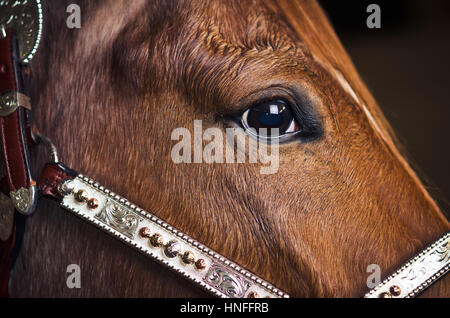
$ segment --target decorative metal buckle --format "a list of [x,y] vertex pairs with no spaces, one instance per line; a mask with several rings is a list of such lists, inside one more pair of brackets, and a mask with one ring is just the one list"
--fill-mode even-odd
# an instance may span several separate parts
[[19,92],[13,91],[9,92],[3,93],[0,97],[0,116],[5,117],[9,115],[15,111],[19,107],[23,107],[31,111],[31,103],[29,97]]
[[29,63],[35,54],[41,38],[42,30],[43,16],[41,2],[40,0],[4,0],[0,2],[0,27],[1,25],[0,35],[6,36],[6,29],[10,29],[15,30],[18,43],[20,58],[23,63]]
[[22,188],[16,191],[11,191],[10,196],[13,203],[18,212],[24,215],[29,215],[33,213],[35,209],[37,202],[37,191],[36,186],[32,186],[28,188]]

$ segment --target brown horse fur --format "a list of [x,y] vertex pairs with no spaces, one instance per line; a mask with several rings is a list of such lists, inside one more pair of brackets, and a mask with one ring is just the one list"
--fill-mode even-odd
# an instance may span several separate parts
[[[392,132],[317,3],[310,1],[203,1],[162,1],[126,0],[78,1],[82,11],[82,29],[65,28],[66,6],[74,1],[44,1],[46,23],[43,42],[33,63],[35,120],[41,131],[56,143],[66,164],[91,177],[284,290],[294,297],[360,297],[367,291],[368,264],[379,264],[383,278],[449,229],[449,223],[397,149]],[[23,248],[11,280],[11,296],[201,297],[207,295],[183,279],[59,208],[54,202],[42,201],[36,214],[28,219]],[[172,130],[178,127],[192,128],[194,119],[203,119],[204,126],[225,128],[231,125],[224,115],[248,108],[252,102],[278,94],[295,94],[299,91],[305,95],[324,131],[314,140],[281,144],[279,172],[272,175],[261,175],[256,164],[174,164],[170,158]],[[69,289],[66,285],[68,264],[79,264],[81,269],[81,289]],[[432,287],[425,296],[450,296],[450,281],[448,277]]]

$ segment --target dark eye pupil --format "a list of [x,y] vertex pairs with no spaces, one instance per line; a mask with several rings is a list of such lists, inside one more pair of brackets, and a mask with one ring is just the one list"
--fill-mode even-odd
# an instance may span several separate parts
[[261,124],[267,127],[277,127],[281,125],[283,121],[283,117],[278,111],[276,114],[267,112],[263,112],[259,114],[258,119]]
[[267,128],[267,135],[271,137],[271,128],[278,128],[280,135],[285,133],[291,125],[293,120],[293,116],[289,106],[285,102],[281,100],[277,100],[263,103],[256,106],[251,109],[248,114],[247,122],[250,128],[255,128],[258,132],[262,128]]

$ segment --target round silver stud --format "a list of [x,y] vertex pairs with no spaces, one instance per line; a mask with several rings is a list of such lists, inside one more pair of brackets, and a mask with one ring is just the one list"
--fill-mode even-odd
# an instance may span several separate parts
[[195,257],[193,253],[189,251],[187,251],[183,253],[182,258],[183,263],[189,265],[193,264],[195,261]]
[[78,190],[75,194],[75,199],[79,202],[86,202],[89,198],[88,199],[88,195],[87,191],[83,190]]
[[164,242],[163,238],[160,234],[156,233],[150,237],[150,242],[153,247],[159,247],[163,246]]
[[179,253],[181,248],[179,243],[177,241],[173,240],[167,243],[164,248],[164,253],[167,257],[172,258],[176,257]]
[[71,179],[67,179],[65,180],[64,180],[58,184],[57,189],[58,193],[62,196],[64,196],[72,194],[74,190],[74,185]]

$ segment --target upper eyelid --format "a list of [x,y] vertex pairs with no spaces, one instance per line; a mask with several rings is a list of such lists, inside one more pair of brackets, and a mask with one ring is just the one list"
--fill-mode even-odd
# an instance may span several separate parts
[[272,97],[260,100],[258,100],[251,104],[247,106],[236,111],[229,112],[216,114],[215,117],[215,121],[218,122],[226,120],[235,122],[236,123],[240,125],[241,119],[244,114],[249,110],[259,105],[267,102],[281,100],[285,102],[291,109],[292,111],[292,106],[291,102],[285,100],[286,98],[279,96],[281,97],[276,97],[277,96],[276,94],[274,98],[272,95]]
[[216,114],[217,118],[224,118],[236,116],[240,116],[246,112],[249,109],[266,102],[280,100],[284,101],[292,108],[293,104],[297,104],[297,101],[294,94],[287,89],[283,87],[279,86],[273,86],[271,87],[265,88],[254,92],[241,99],[234,103],[234,106],[229,109]]
[[242,108],[246,103],[247,105],[246,109],[251,108],[247,106],[254,106],[258,104],[279,99],[284,100],[295,100],[295,95],[288,89],[284,87],[278,85],[276,86],[272,86],[261,89],[254,92],[241,99],[236,103]]

